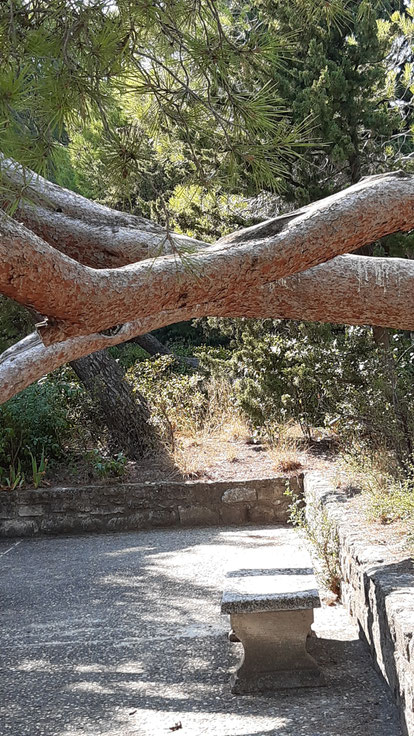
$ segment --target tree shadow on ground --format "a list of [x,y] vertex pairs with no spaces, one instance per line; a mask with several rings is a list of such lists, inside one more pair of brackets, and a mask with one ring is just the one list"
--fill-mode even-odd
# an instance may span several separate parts
[[[227,546],[239,542],[250,544],[247,532],[211,529],[194,532],[145,532],[107,537],[31,540],[20,545],[3,569],[2,693],[2,736],[162,736],[180,721],[183,735],[256,736],[337,736],[352,732],[356,736],[399,736],[395,713],[371,666],[368,654],[359,640],[310,639],[309,648],[326,673],[328,687],[285,691],[257,696],[232,696],[228,679],[241,655],[241,645],[228,643],[226,634],[228,621],[218,613],[221,591],[220,556]],[[211,564],[204,576],[198,568],[201,543]],[[180,567],[185,557],[188,565]]]

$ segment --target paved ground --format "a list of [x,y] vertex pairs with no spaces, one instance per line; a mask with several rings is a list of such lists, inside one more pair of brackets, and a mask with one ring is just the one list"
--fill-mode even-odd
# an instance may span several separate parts
[[158,531],[81,537],[0,542],[0,648],[0,735],[10,736],[166,736],[178,721],[182,724],[181,736],[352,736],[400,736],[396,712],[363,647],[342,608],[320,610],[316,623],[317,639],[311,640],[312,652],[323,667],[329,684],[325,688],[284,691],[261,697],[231,695],[228,684],[229,673],[240,656],[240,645],[227,642],[227,617],[220,616],[219,605],[226,569],[240,566],[242,552],[269,542],[269,534],[279,543],[292,542],[293,529],[263,530],[247,528]]

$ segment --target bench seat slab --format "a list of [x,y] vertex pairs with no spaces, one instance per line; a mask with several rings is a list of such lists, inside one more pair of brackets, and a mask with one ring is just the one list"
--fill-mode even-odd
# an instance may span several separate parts
[[243,645],[244,655],[238,669],[231,679],[231,688],[233,694],[246,694],[286,688],[313,687],[324,685],[323,675],[316,662],[306,650],[306,643],[313,621],[313,609],[303,609],[301,610],[288,610],[236,613],[231,613],[231,626]]

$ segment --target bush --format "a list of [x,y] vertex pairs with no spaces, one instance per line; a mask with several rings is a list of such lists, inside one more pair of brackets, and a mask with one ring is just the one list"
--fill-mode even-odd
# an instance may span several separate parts
[[31,476],[34,457],[40,463],[42,456],[49,461],[60,460],[64,455],[66,443],[74,430],[74,408],[81,398],[82,390],[74,383],[52,376],[29,387],[0,407],[0,475],[8,474],[10,466],[16,467],[19,463],[23,472]]
[[[323,391],[324,377],[328,361],[328,345],[332,340],[329,326],[309,325],[302,323],[283,323],[271,320],[220,320],[224,333],[231,336],[230,349],[200,349],[197,353],[202,366],[216,375],[229,376],[233,382],[237,403],[255,427],[267,430],[271,435],[273,426],[282,424],[291,419],[299,422],[305,434],[310,435],[310,428],[324,423]],[[217,320],[209,320],[217,330]]]
[[131,343],[125,343],[121,345],[109,348],[110,355],[117,360],[124,370],[126,371],[133,367],[136,363],[148,358],[146,351],[137,344]]
[[101,454],[98,449],[92,449],[86,456],[94,472],[101,478],[116,477],[120,478],[124,476],[126,472],[128,460],[124,453],[120,452],[116,453],[114,457],[107,457]]
[[176,444],[177,436],[193,436],[205,431],[209,434],[217,434],[226,428],[233,434],[240,430],[241,422],[233,391],[226,377],[217,377],[188,369],[173,356],[169,355],[143,361],[129,372],[128,376],[136,390],[143,394],[149,405],[151,412],[151,421],[157,428],[161,436],[167,444],[174,448]]
[[354,327],[268,320],[209,320],[209,324],[230,338],[230,350],[205,348],[197,350],[201,366],[215,375],[228,377],[232,381],[237,402],[252,424],[272,437],[274,428],[290,420],[299,423],[305,435],[310,438],[314,427],[335,428],[344,441],[351,444],[356,440],[367,447],[393,452],[400,466],[407,469],[413,458],[414,418],[414,346],[408,333],[386,332],[386,344],[375,343],[372,328]]
[[173,445],[176,432],[190,434],[197,431],[202,427],[208,407],[207,394],[204,385],[204,378],[198,373],[189,373],[173,355],[166,355],[142,361],[128,372],[128,377],[136,390],[140,392],[147,399],[151,412],[151,421],[158,430],[161,436],[168,444]]

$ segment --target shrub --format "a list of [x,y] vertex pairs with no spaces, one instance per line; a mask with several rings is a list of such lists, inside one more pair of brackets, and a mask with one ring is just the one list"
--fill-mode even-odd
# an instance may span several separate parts
[[223,433],[224,430],[233,436],[246,433],[246,427],[241,420],[232,388],[226,377],[218,377],[188,369],[173,356],[167,355],[140,362],[127,374],[134,387],[147,399],[151,412],[151,421],[157,428],[165,442],[174,449],[178,435],[193,436],[205,431],[209,434]]
[[266,320],[214,320],[207,321],[215,330],[220,329],[230,340],[229,349],[205,348],[197,350],[201,367],[215,375],[225,377],[232,382],[237,403],[252,423],[272,440],[278,427],[290,420],[299,423],[305,435],[310,438],[315,427],[334,427],[346,443],[353,443],[355,439],[367,447],[383,448],[394,453],[401,467],[407,468],[413,458],[414,416],[414,346],[408,333],[388,332],[386,345],[376,343],[371,328]]
[[122,452],[118,452],[114,457],[106,456],[102,455],[97,449],[92,449],[86,456],[93,470],[100,478],[115,477],[121,478],[125,475],[128,461],[126,456]]
[[151,409],[151,421],[157,428],[161,436],[167,444],[174,445],[176,432],[190,434],[197,431],[202,427],[207,409],[207,396],[204,384],[205,379],[198,373],[189,373],[171,354],[154,358],[141,362],[129,371],[128,376],[136,390],[144,395]]
[[120,346],[116,346],[109,348],[109,352],[113,358],[115,358],[124,369],[126,371],[133,367],[138,362],[148,358],[147,352],[137,344],[131,343],[126,343]]
[[65,449],[65,444],[74,431],[74,417],[73,410],[80,398],[81,389],[74,383],[64,380],[62,375],[50,377],[30,386],[0,407],[0,474],[4,476],[11,466],[16,468],[19,464],[26,477],[31,477],[33,470],[33,458],[38,463],[56,460],[62,459]]

